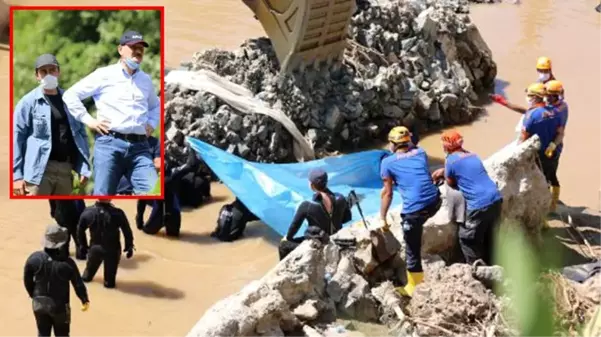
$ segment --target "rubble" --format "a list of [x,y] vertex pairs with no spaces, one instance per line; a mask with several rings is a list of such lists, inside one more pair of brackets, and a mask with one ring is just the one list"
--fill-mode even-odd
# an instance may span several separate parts
[[[507,333],[497,320],[503,302],[490,291],[494,283],[504,283],[503,269],[497,266],[474,266],[455,264],[447,267],[440,256],[454,248],[456,239],[449,234],[454,225],[443,206],[439,213],[446,223],[428,222],[424,229],[423,266],[426,275],[425,282],[417,286],[412,301],[400,297],[393,289],[406,283],[406,273],[403,249],[397,250],[387,261],[380,261],[372,243],[369,230],[362,226],[347,226],[331,237],[332,241],[326,245],[314,240],[304,242],[260,280],[247,285],[242,291],[219,302],[209,309],[188,336],[229,336],[283,334],[301,329],[311,334],[322,333],[324,324],[332,323],[337,317],[349,317],[356,320],[386,323],[397,320],[407,312],[419,335],[446,335],[474,333],[473,327],[485,326],[496,331],[486,331],[486,335]],[[511,145],[499,151],[485,161],[485,168],[497,183],[504,196],[504,217],[526,221],[523,225],[529,235],[538,235],[542,226],[542,221],[547,209],[548,192],[542,174],[535,164],[535,158],[540,142],[537,136],[519,145]],[[394,223],[390,231],[403,243],[401,225]],[[355,242],[354,248],[342,248],[332,242],[349,242]],[[526,209],[521,204],[529,205]]]
[[[446,125],[467,122],[474,119],[479,109],[471,107],[470,101],[493,84],[497,69],[491,53],[475,25],[469,21],[467,0],[400,0],[375,3],[352,19],[349,43],[343,64],[306,69],[299,73],[289,75],[279,74],[277,58],[268,39],[263,38],[247,40],[237,51],[210,50],[197,53],[184,68],[194,71],[204,69],[213,71],[230,81],[242,85],[258,98],[273,109],[281,111],[292,120],[300,131],[314,147],[318,155],[371,143],[383,135],[389,127],[401,124],[416,124],[421,131]],[[168,83],[165,90],[165,120],[167,160],[184,161],[186,150],[171,139],[178,133],[195,137],[250,160],[261,162],[289,162],[294,160],[292,136],[278,123],[266,116],[241,114],[223,101],[206,92],[183,89]]]

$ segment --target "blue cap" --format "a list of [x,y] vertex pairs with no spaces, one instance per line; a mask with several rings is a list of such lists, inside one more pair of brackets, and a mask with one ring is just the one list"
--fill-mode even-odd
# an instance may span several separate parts
[[328,176],[326,172],[324,170],[320,169],[315,169],[310,172],[309,177],[309,181],[317,188],[318,188],[322,189],[326,187],[328,182]]
[[132,45],[140,43],[145,47],[146,47],[150,46],[144,40],[142,35],[138,32],[134,31],[126,31],[122,36],[120,40],[120,45]]

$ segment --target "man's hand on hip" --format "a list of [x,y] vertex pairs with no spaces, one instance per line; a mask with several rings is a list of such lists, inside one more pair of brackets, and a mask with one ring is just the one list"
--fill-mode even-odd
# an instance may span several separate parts
[[109,131],[110,121],[105,120],[99,121],[96,119],[94,119],[88,123],[87,126],[94,131],[102,135],[107,135]]
[[84,176],[80,176],[79,182],[82,187],[86,185],[88,181],[88,178]]
[[146,133],[147,137],[150,137],[152,134],[154,130],[154,128],[148,124],[146,124],[145,129],[146,129]]
[[13,193],[18,196],[23,195],[25,195],[25,184],[24,180],[17,180],[13,182]]

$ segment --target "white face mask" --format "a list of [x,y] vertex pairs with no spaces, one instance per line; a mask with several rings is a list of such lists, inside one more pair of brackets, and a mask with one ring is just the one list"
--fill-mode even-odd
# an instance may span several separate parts
[[533,99],[529,98],[531,97],[526,97],[526,103],[528,107],[529,107],[533,105]]
[[550,73],[543,73],[539,72],[538,75],[539,80],[542,81],[547,81],[550,77]]
[[58,80],[55,76],[48,74],[40,81],[40,83],[43,89],[52,90],[52,89],[56,89],[58,85]]

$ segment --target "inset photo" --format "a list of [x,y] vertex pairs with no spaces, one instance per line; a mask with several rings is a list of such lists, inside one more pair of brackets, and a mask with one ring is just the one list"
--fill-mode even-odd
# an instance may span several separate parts
[[104,196],[115,198],[162,198],[163,152],[163,79],[164,7],[30,7],[10,6],[11,102],[11,198],[96,198]]

